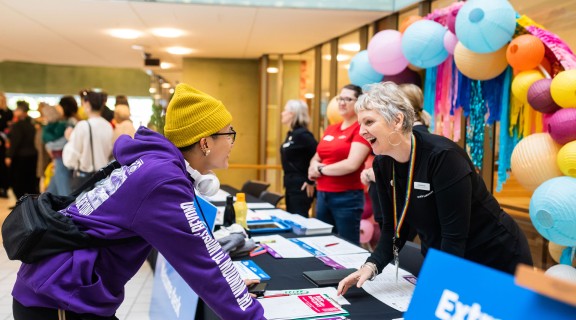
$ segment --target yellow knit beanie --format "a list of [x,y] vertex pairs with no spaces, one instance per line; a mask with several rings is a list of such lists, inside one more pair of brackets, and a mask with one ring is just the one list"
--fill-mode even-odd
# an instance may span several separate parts
[[189,146],[197,142],[203,137],[207,137],[219,131],[232,122],[232,117],[222,102],[186,84],[177,84],[174,94],[167,108],[164,132],[165,136],[178,148]]

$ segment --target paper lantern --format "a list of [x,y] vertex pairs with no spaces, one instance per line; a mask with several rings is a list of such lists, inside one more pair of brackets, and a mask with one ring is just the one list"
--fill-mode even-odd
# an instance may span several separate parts
[[552,81],[551,88],[551,93],[552,97],[556,103],[560,106],[564,108],[576,108],[576,69],[571,70],[563,71],[555,76]]
[[421,87],[422,83],[422,79],[419,73],[409,68],[407,68],[404,70],[396,75],[386,76],[384,80],[385,81],[389,81],[393,82],[397,84],[404,84],[408,83],[410,84],[414,84],[420,87]]
[[465,3],[459,11],[456,20],[456,34],[459,40],[469,49],[478,53],[486,53],[495,52],[511,41],[515,31],[516,25],[516,13],[514,9],[508,1],[498,0],[470,0]]
[[545,181],[563,175],[558,167],[557,162],[557,154],[561,146],[554,141],[548,133],[537,133],[528,136],[523,139],[517,144],[512,153],[511,160],[511,167],[512,173],[521,185],[528,190],[532,191]]
[[545,238],[552,242],[565,246],[576,246],[576,209],[576,178],[568,177],[556,177],[542,183],[534,192],[530,201],[529,212],[531,220],[536,230]]
[[455,48],[458,42],[458,40],[455,34],[449,31],[447,31],[444,36],[443,43],[444,43],[444,47],[449,53],[453,55],[454,53]]
[[362,219],[360,222],[360,243],[369,243],[371,240],[373,236],[374,232],[374,226],[372,222],[370,220],[366,219]]
[[326,114],[329,124],[333,124],[338,123],[343,121],[342,115],[340,114],[338,104],[336,97],[335,97],[331,99],[331,100],[328,104],[326,112]]
[[460,42],[456,46],[454,53],[454,57],[455,63],[460,72],[470,78],[476,80],[488,80],[496,77],[506,70],[508,64],[506,60],[506,46],[497,51],[492,53],[487,53],[483,54],[474,52],[468,49]]
[[551,114],[560,109],[560,106],[557,105],[553,99],[550,90],[550,88],[552,81],[551,79],[542,79],[534,82],[529,88],[527,95],[527,99],[529,104],[536,110],[543,113]]
[[576,284],[576,269],[569,265],[559,264],[551,267],[544,273],[548,276],[549,276]]
[[519,100],[524,103],[528,103],[528,91],[531,85],[535,82],[544,78],[541,72],[536,70],[529,70],[527,71],[523,71],[517,74],[514,78],[512,82],[512,87],[511,89],[514,96]]
[[405,69],[408,65],[408,61],[402,53],[402,34],[395,30],[385,30],[379,32],[373,36],[368,45],[367,51],[370,64],[375,71],[384,75],[396,75]]
[[444,46],[443,40],[446,30],[443,26],[436,22],[428,20],[420,20],[415,22],[406,29],[402,37],[402,52],[408,61],[418,67],[423,68],[428,68],[433,67],[443,62],[449,55]]
[[576,109],[561,109],[555,112],[548,120],[548,131],[553,139],[558,143],[563,145],[576,139]]
[[567,143],[563,146],[561,148],[557,155],[557,163],[560,170],[564,175],[576,178],[576,140],[571,142]]
[[402,33],[412,24],[417,21],[422,20],[422,17],[417,15],[411,15],[404,19],[402,23],[400,25],[398,29],[399,32]]
[[545,53],[545,47],[541,40],[533,35],[525,34],[517,37],[511,41],[507,48],[506,57],[508,62],[512,67],[521,71],[529,70],[538,67],[538,66],[544,57]]
[[348,72],[349,78],[351,83],[361,87],[365,85],[381,81],[384,76],[373,69],[369,62],[368,56],[368,52],[365,50],[359,52],[352,58]]
[[458,12],[460,8],[456,9],[458,10],[453,10],[447,13],[446,18],[446,26],[451,33],[456,34],[456,18],[458,14]]

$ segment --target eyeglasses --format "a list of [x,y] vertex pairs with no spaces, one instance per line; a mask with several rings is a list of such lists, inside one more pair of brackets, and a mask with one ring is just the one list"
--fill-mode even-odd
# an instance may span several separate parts
[[345,97],[341,97],[339,95],[336,99],[338,103],[343,102],[348,103],[358,100],[355,98]]
[[222,135],[224,136],[228,136],[230,140],[230,135],[231,137],[231,142],[234,143],[236,139],[236,135],[237,133],[231,126],[230,131],[231,132],[217,133],[210,135],[213,136],[218,136]]

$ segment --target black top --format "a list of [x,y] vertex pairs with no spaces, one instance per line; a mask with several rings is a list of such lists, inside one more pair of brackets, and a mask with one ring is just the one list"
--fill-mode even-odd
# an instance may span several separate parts
[[17,157],[24,157],[37,155],[37,150],[35,146],[35,138],[36,130],[31,118],[27,116],[24,120],[19,120],[12,124],[10,131],[8,136],[10,140],[10,146],[7,151],[6,156],[10,158]]
[[13,117],[13,113],[12,110],[8,109],[4,110],[0,109],[0,132],[6,131],[4,130],[8,128],[8,123],[12,121]]
[[294,178],[294,176],[304,179],[310,183],[314,183],[306,178],[310,161],[316,152],[317,141],[309,130],[303,127],[295,127],[292,131],[288,131],[286,138],[280,149],[282,166],[284,173],[284,178],[285,184],[287,179]]
[[[416,228],[422,243],[422,254],[425,255],[429,248],[439,249],[445,252],[500,269],[494,262],[506,265],[511,257],[497,256],[503,252],[502,248],[515,248],[519,231],[515,223],[501,208],[497,201],[487,189],[480,175],[478,175],[467,153],[454,142],[442,136],[415,130],[413,132],[417,142],[414,173],[414,183],[405,220],[400,235],[399,248],[404,245],[410,227]],[[396,171],[397,211],[401,211],[404,203],[408,172],[408,163],[398,163],[388,156],[377,156],[373,164],[383,221],[382,233],[378,245],[368,261],[375,263],[381,271],[393,259],[392,242],[394,231],[392,192],[392,165]]]

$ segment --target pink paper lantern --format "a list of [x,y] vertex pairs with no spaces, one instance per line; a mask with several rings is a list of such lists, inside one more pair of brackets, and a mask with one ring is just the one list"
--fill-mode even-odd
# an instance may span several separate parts
[[576,140],[576,108],[565,108],[557,111],[550,117],[548,124],[548,131],[552,138],[558,143],[562,145],[572,141]]
[[443,42],[444,40],[444,46],[447,51],[452,55],[454,54],[454,51],[456,46],[458,42],[457,36],[453,33],[451,31],[447,31],[444,36]]
[[550,86],[552,82],[552,79],[542,79],[533,83],[530,87],[528,91],[528,103],[536,110],[543,113],[549,114],[553,113],[562,108],[556,104],[552,97],[550,90]]
[[395,75],[403,71],[408,65],[408,61],[404,56],[402,52],[402,35],[399,31],[393,30],[383,30],[374,35],[370,41],[367,49],[369,62],[373,69],[384,75]]

